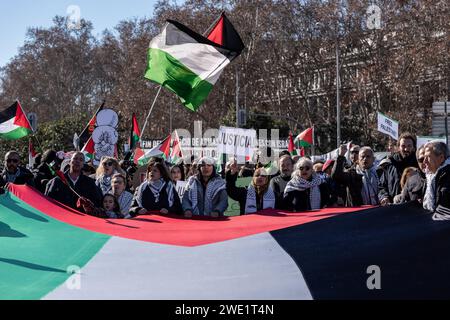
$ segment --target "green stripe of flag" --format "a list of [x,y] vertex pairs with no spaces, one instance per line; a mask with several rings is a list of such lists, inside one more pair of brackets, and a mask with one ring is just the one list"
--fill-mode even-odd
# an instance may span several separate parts
[[8,192],[0,197],[0,238],[1,242],[0,259],[0,300],[7,299],[40,299],[65,282],[71,275],[67,271],[70,266],[84,267],[90,260],[103,246],[111,238],[109,236],[81,229],[56,220],[33,208],[12,194]]
[[31,130],[30,130],[27,128],[21,127],[17,127],[17,128],[13,130],[8,132],[0,133],[0,139],[9,140],[16,140],[31,134]]
[[203,80],[196,74],[171,55],[162,50],[151,48],[148,51],[148,67],[144,77],[148,79],[162,85],[179,96],[184,106],[193,111],[197,110],[201,104],[205,101],[213,87],[213,85],[207,81]]

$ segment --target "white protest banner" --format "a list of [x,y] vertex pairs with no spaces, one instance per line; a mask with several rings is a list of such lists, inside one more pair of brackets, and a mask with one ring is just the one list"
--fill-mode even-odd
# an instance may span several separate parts
[[187,183],[187,181],[177,181],[176,186],[176,190],[181,200],[182,196],[183,197]]
[[417,149],[429,142],[432,141],[440,141],[446,143],[446,141],[445,137],[426,136],[425,136],[417,136]]
[[217,154],[225,154],[229,155],[236,156],[238,160],[238,163],[242,163],[243,159],[245,162],[245,157],[252,157],[254,150],[258,145],[258,141],[256,135],[256,130],[252,129],[244,129],[228,127],[221,126],[219,130],[219,134],[217,138]]
[[393,139],[398,140],[398,122],[390,118],[379,112],[378,113],[378,131],[388,135],[393,138]]
[[[337,148],[332,151],[327,153],[328,154],[317,155],[311,156],[311,158],[313,162],[317,160],[327,161],[328,160],[336,160],[339,154],[339,148]],[[350,160],[350,150],[352,146],[352,142],[351,141],[346,144],[347,148],[347,151],[345,156],[347,160]]]

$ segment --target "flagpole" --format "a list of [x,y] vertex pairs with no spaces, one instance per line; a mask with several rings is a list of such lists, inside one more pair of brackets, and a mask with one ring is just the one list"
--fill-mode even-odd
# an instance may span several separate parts
[[159,89],[156,96],[155,97],[149,112],[146,118],[143,128],[141,132],[141,137],[143,137],[143,134],[145,130],[150,116],[157,100],[162,89],[162,85],[160,85]]

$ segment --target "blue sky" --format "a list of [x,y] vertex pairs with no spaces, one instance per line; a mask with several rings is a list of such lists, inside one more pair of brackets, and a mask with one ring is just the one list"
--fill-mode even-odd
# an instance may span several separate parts
[[156,0],[0,0],[0,67],[8,63],[10,59],[16,55],[20,46],[24,43],[26,31],[28,27],[48,27],[52,25],[52,20],[55,15],[67,16],[67,10],[69,6],[74,5],[79,6],[81,13],[81,18],[92,21],[95,35],[100,35],[104,29],[112,29],[120,21],[128,18],[139,17],[148,17],[152,15]]

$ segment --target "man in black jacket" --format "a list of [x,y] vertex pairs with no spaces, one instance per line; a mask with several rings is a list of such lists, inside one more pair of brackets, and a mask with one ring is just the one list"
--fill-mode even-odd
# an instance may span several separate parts
[[54,178],[54,171],[59,170],[62,160],[57,156],[57,152],[53,150],[46,150],[42,156],[41,164],[38,165],[37,169],[33,171],[35,186],[41,193],[45,193],[46,186],[49,181]]
[[24,167],[20,166],[20,156],[18,152],[14,151],[9,151],[5,156],[5,163],[4,161],[5,168],[0,176],[0,188],[3,188],[7,183],[11,183],[21,185],[26,185],[34,186],[34,181],[32,173]]
[[339,149],[339,155],[333,167],[331,178],[338,183],[343,185],[346,188],[347,192],[346,206],[375,205],[379,204],[378,201],[378,177],[374,163],[375,157],[372,149],[368,147],[364,147],[359,149],[358,161],[357,165],[346,170],[344,168],[346,160],[345,155],[347,152],[347,145],[341,145]]
[[394,203],[402,203],[412,201],[416,201],[422,205],[423,198],[425,191],[426,184],[425,169],[424,158],[425,160],[425,149],[423,145],[417,150],[416,154],[417,162],[418,160],[419,169],[408,178],[407,179],[402,191],[401,194],[394,197]]
[[294,164],[292,159],[290,155],[283,155],[279,161],[279,167],[280,175],[275,177],[270,180],[270,186],[274,193],[275,193],[277,209],[287,209],[283,200],[284,193],[287,183],[291,180],[291,176],[294,168]]
[[423,202],[423,207],[428,210],[435,213],[434,218],[437,220],[450,220],[450,153],[446,144],[438,141],[433,141],[425,144],[425,153],[424,162],[427,172],[427,184],[426,191]]
[[399,152],[390,157],[389,156],[390,164],[386,165],[385,169],[382,174],[379,181],[379,191],[378,195],[381,205],[387,205],[393,203],[393,198],[401,192],[400,180],[404,170],[409,167],[413,167],[418,168],[415,152],[416,146],[416,140],[414,136],[409,133],[404,133],[399,137],[398,144]]
[[[97,187],[94,180],[82,174],[82,170],[84,163],[84,154],[80,152],[75,152],[72,157],[69,164],[70,168],[64,175],[69,185],[81,196],[90,200],[96,208],[101,206],[102,194],[101,190]],[[56,177],[48,182],[45,194],[59,202],[68,206],[76,210],[82,210],[77,208],[78,196],[62,181],[60,177]]]

